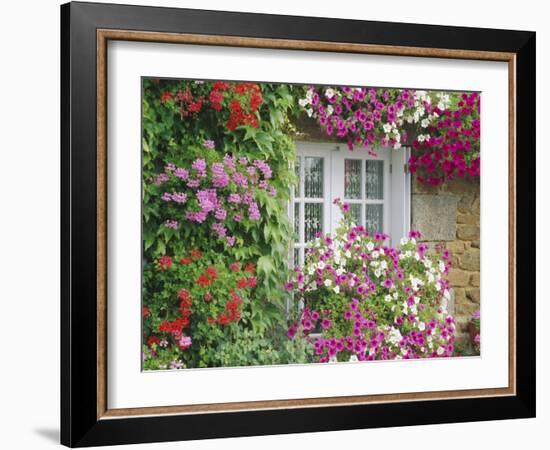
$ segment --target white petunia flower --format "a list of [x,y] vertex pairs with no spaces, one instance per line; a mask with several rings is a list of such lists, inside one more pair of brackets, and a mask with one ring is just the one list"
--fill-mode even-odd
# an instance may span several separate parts
[[369,252],[371,252],[374,248],[374,244],[371,242],[369,242],[366,247]]
[[324,284],[326,287],[330,287],[332,284],[332,280],[328,279],[327,278],[324,282]]
[[424,331],[426,326],[425,327],[425,323],[423,322],[419,322],[418,324],[418,328],[420,331]]
[[334,96],[335,95],[335,91],[331,88],[329,88],[325,90],[325,96],[328,98],[330,98]]
[[392,130],[392,125],[388,123],[384,124],[382,128],[385,133],[390,133]]
[[349,361],[350,362],[357,362],[359,361],[357,355],[354,354],[350,356]]
[[333,289],[333,290],[337,295],[340,291],[340,287],[339,286],[335,286]]

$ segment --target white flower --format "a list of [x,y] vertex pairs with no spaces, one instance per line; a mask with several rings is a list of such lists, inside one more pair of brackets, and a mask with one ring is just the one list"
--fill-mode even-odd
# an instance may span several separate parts
[[320,260],[317,266],[318,269],[323,270],[325,268],[325,264],[324,261],[321,260],[321,262]]
[[376,269],[374,272],[374,273],[377,278],[381,278],[380,277],[382,273],[380,269]]
[[350,356],[349,362],[357,362],[359,361],[357,356],[354,354]]
[[386,302],[391,302],[392,300],[392,296],[388,294],[384,297],[384,298]]
[[330,287],[332,284],[332,280],[328,279],[327,278],[324,282],[324,284],[326,287]]
[[306,112],[309,118],[310,117],[313,115],[313,109],[310,108],[306,110]]
[[382,247],[379,251],[380,255],[384,256],[385,254],[384,248],[383,250]]
[[445,264],[440,260],[438,264],[439,270],[442,272],[444,272],[445,268]]
[[326,109],[327,116],[333,115],[332,114],[334,110],[335,109],[331,106],[333,105],[328,105]]
[[382,270],[386,270],[388,266],[387,267],[387,262],[384,260],[380,262],[380,267]]
[[402,237],[404,238],[401,238],[400,243],[401,246],[406,245],[409,241],[410,240],[406,237]]
[[309,100],[306,98],[302,99],[299,100],[299,105],[303,107],[304,107],[309,104]]
[[335,286],[333,289],[333,290],[337,295],[340,291],[340,287],[339,286]]
[[344,269],[340,267],[340,269],[339,267],[336,271],[336,273],[338,276],[343,274],[345,271]]
[[383,131],[386,133],[390,133],[392,129],[392,125],[388,123],[387,123],[383,125]]
[[328,98],[330,98],[334,96],[335,95],[335,91],[331,88],[329,88],[325,90],[325,96]]
[[350,250],[348,250],[345,252],[345,256],[348,258],[352,257],[351,256],[351,254]]
[[417,139],[419,143],[420,141],[421,143],[425,141],[425,136],[423,135],[418,135]]
[[366,247],[369,252],[370,252],[374,249],[374,245],[373,242],[369,242]]
[[380,253],[377,251],[373,251],[371,254],[372,258],[376,259],[377,258],[379,257]]
[[437,351],[436,351],[438,355],[442,355],[445,351],[445,349],[444,348],[440,346],[441,347],[438,347]]
[[426,128],[428,127],[430,123],[429,119],[426,118],[421,121],[421,127]]
[[435,285],[437,291],[441,291],[442,286],[441,285],[439,282],[436,282]]
[[425,323],[423,322],[419,322],[418,324],[418,328],[420,331],[424,331],[425,329]]
[[336,363],[338,362],[336,357],[334,356],[332,357],[330,357],[328,363]]
[[315,268],[312,266],[310,266],[308,270],[308,274],[311,275],[313,275],[315,272]]

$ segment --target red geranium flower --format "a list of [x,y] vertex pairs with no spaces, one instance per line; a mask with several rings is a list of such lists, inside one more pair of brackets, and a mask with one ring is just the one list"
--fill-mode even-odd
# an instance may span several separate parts
[[250,263],[247,263],[245,266],[244,270],[249,273],[253,274],[255,272],[255,268],[254,264]]
[[204,275],[200,275],[196,281],[197,284],[202,287],[206,287],[206,286],[210,285],[211,281],[210,280],[207,276],[203,274]]
[[244,276],[237,281],[237,288],[242,289],[246,288],[247,286],[247,280]]
[[250,288],[254,288],[257,284],[257,280],[256,277],[248,277],[247,282],[247,283]]
[[236,272],[240,271],[241,267],[241,266],[239,262],[235,262],[231,264],[230,263],[229,267],[231,271]]
[[204,301],[208,303],[213,300],[213,296],[210,292],[206,292],[208,293],[204,294]]
[[215,90],[222,91],[226,91],[228,88],[228,84],[224,82],[220,81],[216,81],[213,85],[213,89]]
[[159,345],[160,343],[160,338],[156,336],[152,335],[147,339],[147,346],[152,347],[153,345],[154,344]]
[[159,259],[159,268],[164,271],[165,270],[171,267],[172,263],[172,258],[169,256],[165,256],[167,255],[163,256]]
[[214,324],[218,321],[213,317],[208,317],[207,320],[208,324]]
[[171,92],[167,91],[166,91],[162,93],[160,99],[163,102],[165,102],[173,99],[173,95]]
[[142,315],[143,317],[147,317],[150,316],[150,311],[148,307],[143,307],[142,311]]
[[191,252],[191,257],[196,259],[200,259],[202,257],[202,253],[198,250],[197,249],[193,249]]
[[178,298],[181,300],[188,300],[190,296],[189,292],[184,288],[183,288],[179,291],[178,296]]
[[211,279],[213,281],[217,279],[218,275],[217,269],[215,267],[211,266],[206,269],[206,272],[207,274]]
[[183,265],[188,265],[192,263],[192,262],[191,258],[187,257],[184,257],[180,259],[180,263]]

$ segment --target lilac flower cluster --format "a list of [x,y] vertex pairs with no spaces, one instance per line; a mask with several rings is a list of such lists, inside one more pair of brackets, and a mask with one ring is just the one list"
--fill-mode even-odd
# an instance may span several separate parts
[[[235,237],[228,234],[227,221],[241,223],[245,217],[250,221],[257,222],[261,219],[261,213],[257,198],[257,192],[262,190],[272,197],[278,195],[275,187],[271,185],[272,170],[267,162],[263,160],[250,161],[245,157],[236,158],[232,155],[226,154],[221,161],[208,163],[206,159],[198,158],[193,161],[190,168],[178,167],[173,164],[167,164],[164,171],[156,177],[155,184],[160,185],[166,184],[174,189],[164,191],[161,195],[161,201],[176,206],[186,206],[182,214],[186,221],[201,224],[208,221],[213,232],[229,246],[233,246],[236,241]],[[176,228],[180,225],[177,220],[170,218],[163,225],[167,227]],[[205,141],[206,148],[211,144]],[[172,208],[171,215],[176,212]]]
[[[373,360],[378,359],[411,359],[423,357],[448,357],[454,354],[455,328],[454,318],[447,313],[447,303],[450,298],[450,286],[445,278],[451,266],[450,256],[447,251],[439,255],[429,255],[424,244],[416,242],[420,233],[414,230],[407,238],[403,238],[398,248],[385,244],[387,236],[381,233],[370,234],[361,226],[353,226],[349,213],[344,213],[344,218],[334,235],[319,236],[309,247],[304,268],[295,268],[292,278],[285,287],[294,292],[295,300],[303,302],[305,306],[299,318],[288,330],[289,338],[307,339],[313,343],[313,350],[320,362]],[[322,336],[314,339],[308,335],[319,328]]]

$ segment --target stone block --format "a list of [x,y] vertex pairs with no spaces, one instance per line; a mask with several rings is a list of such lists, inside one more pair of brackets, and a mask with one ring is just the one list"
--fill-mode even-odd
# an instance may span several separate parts
[[464,249],[465,247],[464,242],[460,241],[451,241],[446,244],[446,247],[452,255],[459,255],[463,253],[464,253]]
[[457,223],[460,224],[479,225],[479,221],[480,221],[479,215],[478,215],[471,213],[458,213],[457,216]]
[[478,271],[477,273],[473,273],[470,278],[470,285],[475,287],[479,287],[480,285],[480,274]]
[[469,248],[464,254],[460,256],[459,261],[459,267],[466,270],[473,271],[479,271],[480,267],[480,250],[475,248]]
[[470,278],[470,273],[466,271],[456,268],[452,268],[449,272],[448,280],[452,288],[460,287],[464,287],[468,286]]
[[456,236],[456,221],[457,199],[454,195],[438,195],[416,194],[412,196],[412,228],[421,231],[425,241],[448,241],[455,240]]
[[458,224],[456,231],[456,235],[459,239],[469,241],[479,240],[480,234],[480,230],[479,226],[462,224]]
[[476,304],[479,305],[480,303],[480,292],[479,288],[469,288],[465,290],[466,296],[471,302]]

